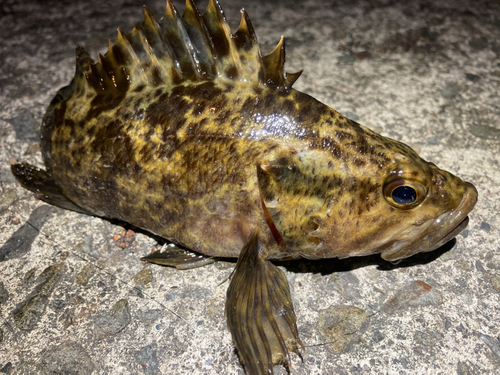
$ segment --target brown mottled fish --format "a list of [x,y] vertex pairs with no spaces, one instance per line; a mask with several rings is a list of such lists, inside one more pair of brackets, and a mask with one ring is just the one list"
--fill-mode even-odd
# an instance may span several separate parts
[[285,48],[283,38],[270,54],[262,58],[250,20],[243,9],[240,26],[233,35],[217,0],[211,0],[204,15],[188,0],[182,17],[168,0],[165,16],[158,22],[146,7],[144,21],[127,34],[118,29],[118,37],[96,64],[82,47],[76,48],[76,72],[73,81],[57,93],[42,120],[41,145],[46,171],[24,163],[11,166],[18,181],[42,200],[68,209],[112,219],[119,219],[165,238],[193,252],[176,247],[143,258],[151,262],[189,269],[212,262],[218,257],[239,258],[227,292],[226,311],[228,326],[247,374],[273,374],[273,364],[280,363],[290,366],[289,350],[300,354],[301,344],[286,275],[270,260],[342,258],[380,253],[384,259],[394,261],[441,247],[464,229],[478,196],[474,186],[420,158],[412,149],[403,143],[376,134],[291,86],[301,73],[288,74],[284,72]]

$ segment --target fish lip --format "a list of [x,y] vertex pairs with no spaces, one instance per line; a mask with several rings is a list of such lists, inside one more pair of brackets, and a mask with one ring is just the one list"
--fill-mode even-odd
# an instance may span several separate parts
[[467,226],[469,221],[469,217],[467,215],[458,225],[447,234],[440,240],[435,243],[426,251],[432,251],[442,246],[454,238],[464,230]]
[[435,250],[454,238],[466,228],[469,221],[469,217],[468,215],[474,207],[477,201],[478,194],[476,189],[470,182],[464,182],[466,188],[460,204],[453,210],[441,215],[436,219],[435,223],[439,223],[439,221],[443,221],[441,228],[429,235],[427,237],[424,241],[430,244],[426,252]]

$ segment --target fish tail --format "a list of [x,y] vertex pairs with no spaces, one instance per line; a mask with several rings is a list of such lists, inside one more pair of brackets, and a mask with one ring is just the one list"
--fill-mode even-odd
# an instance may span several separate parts
[[81,213],[88,214],[85,210],[76,205],[63,195],[48,172],[42,169],[26,163],[20,163],[11,165],[11,171],[19,183],[25,188],[35,193],[38,199],[56,206]]

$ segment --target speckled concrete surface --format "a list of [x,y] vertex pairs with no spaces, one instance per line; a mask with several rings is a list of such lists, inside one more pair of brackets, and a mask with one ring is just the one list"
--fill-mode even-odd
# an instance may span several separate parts
[[[458,237],[456,244],[393,266],[381,260],[378,256],[340,261],[290,263],[284,268],[292,289],[300,334],[306,347],[304,362],[294,356],[292,374],[360,373],[389,374],[492,374],[500,372],[500,254],[499,247],[500,61],[500,4],[496,2],[464,0],[399,2],[390,0],[342,1],[227,0],[222,3],[232,28],[238,27],[239,9],[245,6],[253,22],[263,50],[269,52],[283,33],[287,38],[287,71],[306,70],[295,86],[370,128],[411,145],[425,158],[475,184],[480,197],[468,229]],[[227,283],[220,285],[229,275],[235,263],[219,262],[200,269],[184,271],[142,264],[139,260],[156,246],[156,240],[145,233],[134,233],[114,223],[48,206],[17,185],[8,168],[13,159],[42,165],[36,137],[43,113],[57,90],[71,80],[74,70],[74,46],[79,42],[94,53],[103,52],[118,26],[127,31],[142,19],[142,1],[25,1],[5,0],[0,3],[0,315],[0,371],[4,373],[109,373],[186,374],[243,373],[226,327],[223,310]],[[163,13],[164,2],[145,1],[157,17]],[[286,370],[276,366],[275,373],[284,374]]]

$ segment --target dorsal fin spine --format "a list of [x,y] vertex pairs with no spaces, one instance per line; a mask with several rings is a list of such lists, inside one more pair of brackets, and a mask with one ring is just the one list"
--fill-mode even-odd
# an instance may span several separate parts
[[98,64],[95,64],[97,70],[100,77],[100,84],[102,88],[103,91],[107,89],[112,90],[116,89],[116,87],[110,75],[110,73],[107,68],[108,65],[106,59],[99,52],[98,54]]
[[136,31],[140,41],[142,48],[148,57],[151,64],[149,66],[143,62],[142,63],[144,72],[147,68],[147,73],[146,75],[150,84],[156,86],[169,80],[168,74],[164,74],[163,65],[159,62],[157,57],[148,39],[146,38],[144,30],[141,25],[137,25],[134,29]]
[[185,47],[186,53],[186,62],[190,64],[192,68],[194,75],[193,79],[200,80],[202,76],[200,64],[198,59],[196,55],[195,49],[189,37],[188,33],[184,24],[183,17],[181,17],[175,8],[171,0],[170,2],[171,6],[177,27],[178,33],[181,42]]
[[165,39],[171,46],[174,53],[174,60],[180,67],[181,76],[183,80],[190,80],[195,78],[197,74],[195,66],[193,64],[192,54],[189,47],[186,44],[187,33],[185,29],[181,18],[171,0],[167,0],[167,4],[164,17],[160,21],[160,30],[165,35]]
[[88,52],[81,46],[77,45],[75,53],[76,57],[76,67],[74,81],[75,79],[75,90],[78,95],[84,95],[86,92],[88,87],[92,85],[88,81],[88,77],[90,70],[90,66],[93,62]]
[[185,12],[180,16],[171,0],[166,0],[165,16],[158,23],[150,11],[144,6],[144,20],[127,35],[118,27],[118,34],[114,42],[110,42],[108,50],[104,56],[98,54],[98,62],[94,63],[85,49],[78,46],[74,88],[79,95],[91,90],[97,94],[111,90],[125,92],[132,87],[163,84],[168,86],[191,80],[198,82],[215,79],[219,77],[257,83],[279,90],[289,90],[302,72],[288,73],[284,72],[285,54],[285,44],[283,36],[272,52],[262,58],[255,32],[247,13],[242,8],[240,25],[233,35],[218,0],[210,0],[205,13],[201,15],[193,0],[186,0]]
[[285,88],[285,79],[286,79],[284,71],[285,53],[285,43],[284,38],[282,35],[279,42],[272,52],[267,55],[263,57],[263,61],[265,72],[265,81],[262,83],[268,86],[276,88]]
[[294,73],[285,73],[285,81],[284,85],[285,89],[289,90],[292,86],[302,74],[303,70],[302,69]]
[[186,0],[186,4],[184,12],[182,16],[185,28],[192,43],[194,48],[193,52],[194,52],[193,56],[197,61],[202,79],[214,79],[217,75],[217,71],[214,59],[214,49],[211,39],[201,15],[193,1],[194,0]]
[[234,42],[239,54],[242,68],[248,80],[260,80],[259,77],[263,75],[263,69],[264,69],[260,50],[253,26],[246,11],[242,8],[241,13],[241,18],[239,27],[233,37]]
[[112,79],[118,91],[127,91],[130,85],[130,82],[127,77],[127,74],[124,67],[125,62],[123,59],[122,53],[119,48],[113,42],[109,41],[108,50],[105,55],[106,59],[112,67],[113,73]]
[[[217,10],[217,12],[229,46],[229,50],[232,58],[232,62],[236,68],[237,73],[238,72],[242,71],[242,65],[240,60],[240,56],[236,47],[232,33],[228,22],[226,18],[223,10],[218,1],[219,0],[209,0],[209,2],[213,2]],[[236,78],[238,77],[233,77]]]
[[182,74],[179,68],[179,64],[176,64],[175,57],[170,44],[164,38],[160,31],[160,26],[151,12],[145,5],[144,8],[144,19],[142,27],[145,33],[145,36],[149,43],[158,61],[162,63],[160,65],[164,78],[166,82],[171,81],[175,82],[181,79]]
[[203,15],[203,19],[215,49],[215,53],[218,75],[233,79],[237,79],[237,74],[241,65],[236,52],[236,48],[232,39],[231,31],[224,14],[217,0],[210,0],[207,9]]
[[241,13],[241,17],[239,26],[236,32],[233,36],[234,39],[238,41],[237,45],[238,49],[244,49],[244,50],[252,48],[257,45],[258,47],[258,41],[253,26],[249,17],[247,13],[243,8],[240,12]]
[[132,66],[132,69],[127,69],[127,78],[131,85],[135,86],[148,83],[147,77],[145,76],[144,71],[140,63],[140,60],[136,53],[132,47],[129,40],[127,35],[118,27],[118,35],[115,41],[115,45],[120,49],[127,61],[125,62]]

